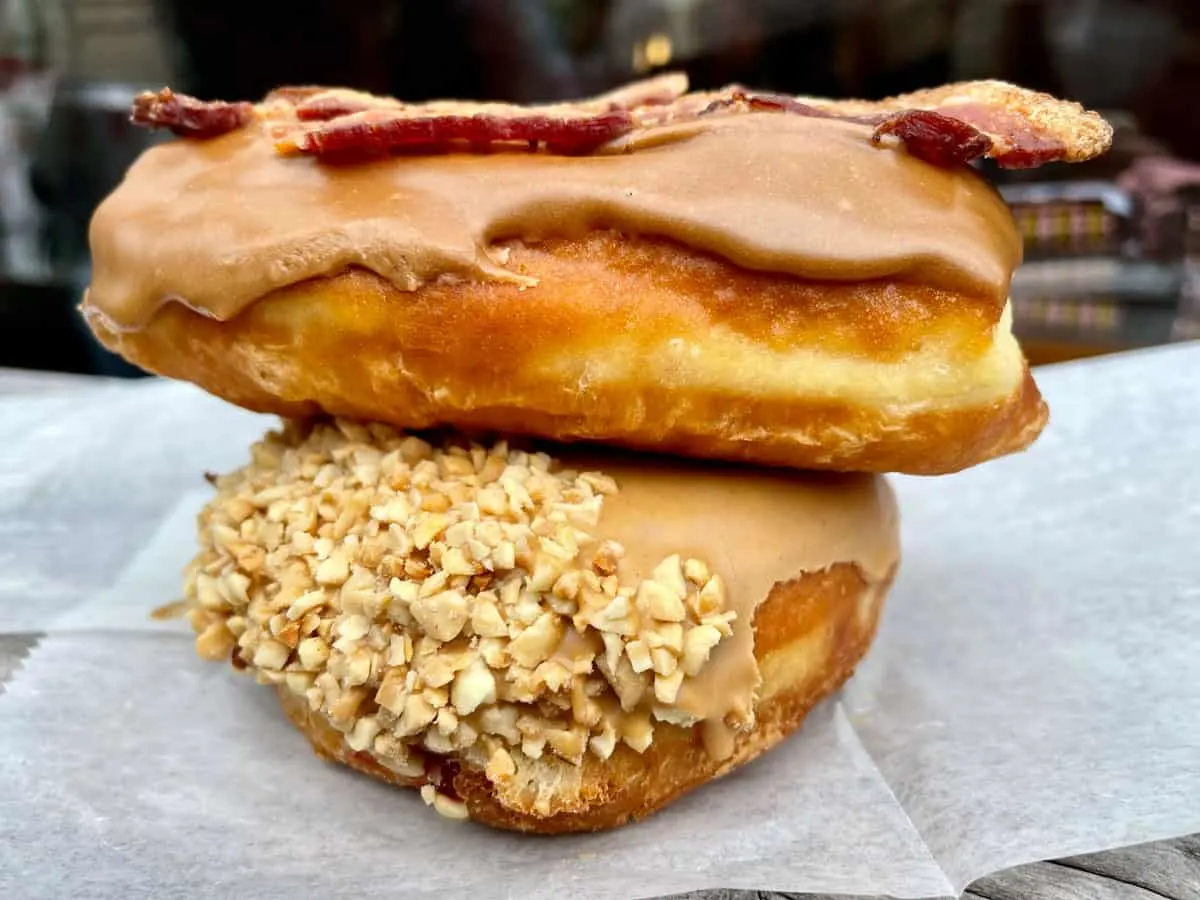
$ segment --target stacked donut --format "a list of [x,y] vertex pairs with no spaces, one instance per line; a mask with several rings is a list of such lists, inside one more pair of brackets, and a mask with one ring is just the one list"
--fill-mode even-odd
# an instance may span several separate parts
[[238,471],[220,476],[198,526],[200,550],[188,570],[185,591],[201,657],[230,661],[276,689],[286,713],[320,754],[397,785],[413,787],[440,814],[536,833],[603,829],[646,815],[775,746],[849,676],[870,644],[899,559],[897,508],[882,473],[949,473],[1029,446],[1048,416],[1011,329],[1007,288],[1022,251],[1008,208],[971,163],[982,156],[1011,167],[1087,159],[1108,147],[1109,126],[1079,106],[996,82],[960,84],[872,103],[789,97],[737,89],[691,94],[681,76],[665,76],[571,105],[411,104],[339,89],[283,88],[256,104],[204,102],[166,91],[137,98],[134,119],[182,138],[147,151],[96,213],[90,232],[95,272],[82,309],[101,342],[147,370],[192,382],[232,403],[284,418]]

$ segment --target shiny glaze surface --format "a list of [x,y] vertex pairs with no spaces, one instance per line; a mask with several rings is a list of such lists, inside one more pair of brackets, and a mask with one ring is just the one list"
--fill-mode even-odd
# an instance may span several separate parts
[[[664,461],[596,457],[619,485],[619,494],[605,499],[597,536],[618,541],[627,550],[618,572],[627,584],[649,577],[656,565],[671,554],[701,559],[726,582],[727,608],[737,612],[732,637],[719,644],[698,676],[685,682],[677,702],[679,708],[704,722],[705,743],[716,757],[732,748],[733,731],[753,721],[753,710],[761,678],[755,655],[754,620],[756,608],[768,598],[774,585],[841,563],[855,564],[871,586],[884,582],[899,559],[899,519],[893,491],[883,478],[874,476],[824,476]],[[586,456],[566,463],[573,468],[588,468]]]

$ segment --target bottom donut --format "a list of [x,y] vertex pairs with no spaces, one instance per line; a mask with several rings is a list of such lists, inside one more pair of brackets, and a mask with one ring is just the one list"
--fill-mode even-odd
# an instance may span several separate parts
[[438,813],[507,829],[544,833],[605,830],[643,817],[770,749],[801,725],[809,709],[844,683],[869,647],[898,564],[898,519],[892,492],[877,476],[819,476],[608,454],[583,457],[559,448],[525,450],[452,438],[434,443],[381,426],[327,421],[289,425],[254,446],[248,466],[215,480],[218,492],[199,517],[200,552],[188,570],[186,594],[201,656],[227,660],[276,687],[286,713],[322,756],[398,786],[414,787]]
[[[732,754],[723,760],[710,755],[692,728],[660,725],[650,746],[640,754],[621,744],[607,761],[587,757],[576,770],[562,764],[531,767],[527,781],[502,785],[490,781],[484,769],[457,760],[410,776],[391,771],[366,752],[355,751],[325,717],[312,711],[304,699],[282,687],[278,691],[285,713],[321,757],[398,786],[418,788],[434,783],[443,811],[498,828],[548,834],[607,830],[653,814],[689,791],[727,773],[769,750],[801,726],[811,708],[842,685],[871,645],[889,580],[870,586],[853,565],[840,565],[777,586],[755,620],[755,653],[763,678],[754,727],[737,735]],[[555,812],[542,816],[535,810],[539,789],[560,779],[566,802]]]

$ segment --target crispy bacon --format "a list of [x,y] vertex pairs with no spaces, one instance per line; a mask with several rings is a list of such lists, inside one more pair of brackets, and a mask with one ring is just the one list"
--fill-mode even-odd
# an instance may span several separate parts
[[324,159],[342,161],[380,157],[395,153],[447,152],[460,145],[475,150],[497,149],[499,145],[519,145],[532,149],[543,146],[548,152],[563,155],[585,154],[633,129],[635,121],[626,110],[588,113],[566,109],[555,111],[496,106],[494,112],[432,112],[415,106],[386,110],[374,110],[342,116],[289,135],[276,146],[283,152],[298,152]]
[[886,135],[893,135],[902,140],[911,155],[938,166],[949,167],[965,164],[984,156],[992,149],[992,139],[973,126],[957,118],[937,112],[924,110],[907,110],[887,117],[876,126],[871,139],[877,143]]
[[634,112],[648,108],[662,108],[677,100],[687,91],[686,75],[670,74],[629,85],[589,100],[553,106],[520,107],[507,104],[437,101],[415,105],[348,89],[289,88],[273,92],[268,101],[284,102],[292,112],[282,112],[268,130],[280,153],[313,155],[324,160],[352,161],[400,153],[488,152],[515,146],[565,155],[585,154],[643,124]]
[[[799,98],[841,115],[875,116],[881,122],[887,117],[915,111],[935,113],[965,123],[990,139],[990,147],[983,153],[1003,168],[1026,168],[1056,161],[1081,162],[1104,153],[1111,144],[1112,128],[1101,116],[1075,103],[999,81],[972,81],[945,85],[878,101],[833,101],[816,98]],[[906,125],[901,128],[916,128],[920,126]]]
[[184,94],[176,94],[167,87],[157,92],[145,92],[135,97],[131,117],[133,123],[150,128],[167,128],[178,136],[201,139],[216,137],[244,126],[254,118],[254,106],[248,102],[228,103],[220,101],[202,101]]
[[783,94],[755,92],[733,87],[711,101],[699,114],[708,115],[729,112],[766,111],[840,120],[875,126],[871,139],[877,143],[890,134],[902,141],[910,154],[934,165],[949,167],[965,164],[990,155],[1004,168],[1032,167],[1065,158],[1067,149],[1064,143],[1039,131],[1029,118],[1002,107],[973,103],[946,104],[935,109],[882,109],[882,104],[846,102],[825,102],[817,106]]
[[1068,149],[1064,141],[1036,125],[1031,119],[999,106],[989,106],[978,103],[962,103],[941,108],[939,112],[991,136],[991,151],[998,164],[1005,168],[1031,168],[1066,158]]
[[1078,162],[1103,153],[1111,142],[1112,128],[1099,116],[1075,104],[1001,82],[981,81],[948,85],[878,101],[835,100],[750,91],[735,85],[716,92],[688,92],[684,74],[670,74],[627,85],[611,92],[569,104],[525,107],[499,103],[434,102],[410,104],[353,90],[306,86],[284,87],[271,92],[257,108],[246,103],[205,102],[166,90],[136,98],[132,120],[148,127],[169,128],[177,134],[198,138],[218,136],[260,118],[267,137],[283,155],[311,155],[326,161],[376,158],[396,153],[492,152],[520,148],[560,154],[586,154],[635,130],[659,127],[709,116],[767,112],[844,120],[871,127],[875,143],[889,136],[902,141],[912,155],[938,166],[958,166],[985,156],[1008,168],[1031,167],[1058,160]]

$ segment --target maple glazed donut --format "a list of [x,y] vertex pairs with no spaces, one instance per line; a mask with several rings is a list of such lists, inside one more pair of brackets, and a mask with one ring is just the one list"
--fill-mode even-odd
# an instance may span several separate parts
[[656,811],[683,793],[770,749],[799,726],[811,707],[845,681],[870,644],[898,558],[897,517],[892,493],[880,476],[796,473],[603,454],[588,457],[451,441],[434,445],[384,426],[325,421],[286,427],[256,445],[245,468],[217,479],[217,495],[200,516],[200,552],[189,570],[185,590],[201,656],[233,662],[277,689],[285,711],[321,755],[397,785],[413,787],[441,814],[510,829],[549,833],[607,829]]
[[204,103],[166,91],[140,98],[134,119],[185,136],[144,153],[92,222],[93,279],[82,308],[102,343],[147,370],[190,381],[243,407],[295,418],[323,414],[414,429],[449,427],[482,435],[500,432],[798,468],[933,474],[954,471],[1024,447],[1037,437],[1048,415],[1011,329],[1007,290],[1021,255],[1021,239],[1001,197],[967,162],[984,156],[1011,167],[1087,159],[1106,149],[1112,130],[1097,116],[1069,103],[996,82],[963,83],[871,104],[726,91],[689,94],[681,77],[667,77],[575,104],[539,108],[453,102],[410,104],[341,90],[286,89],[257,104]]

